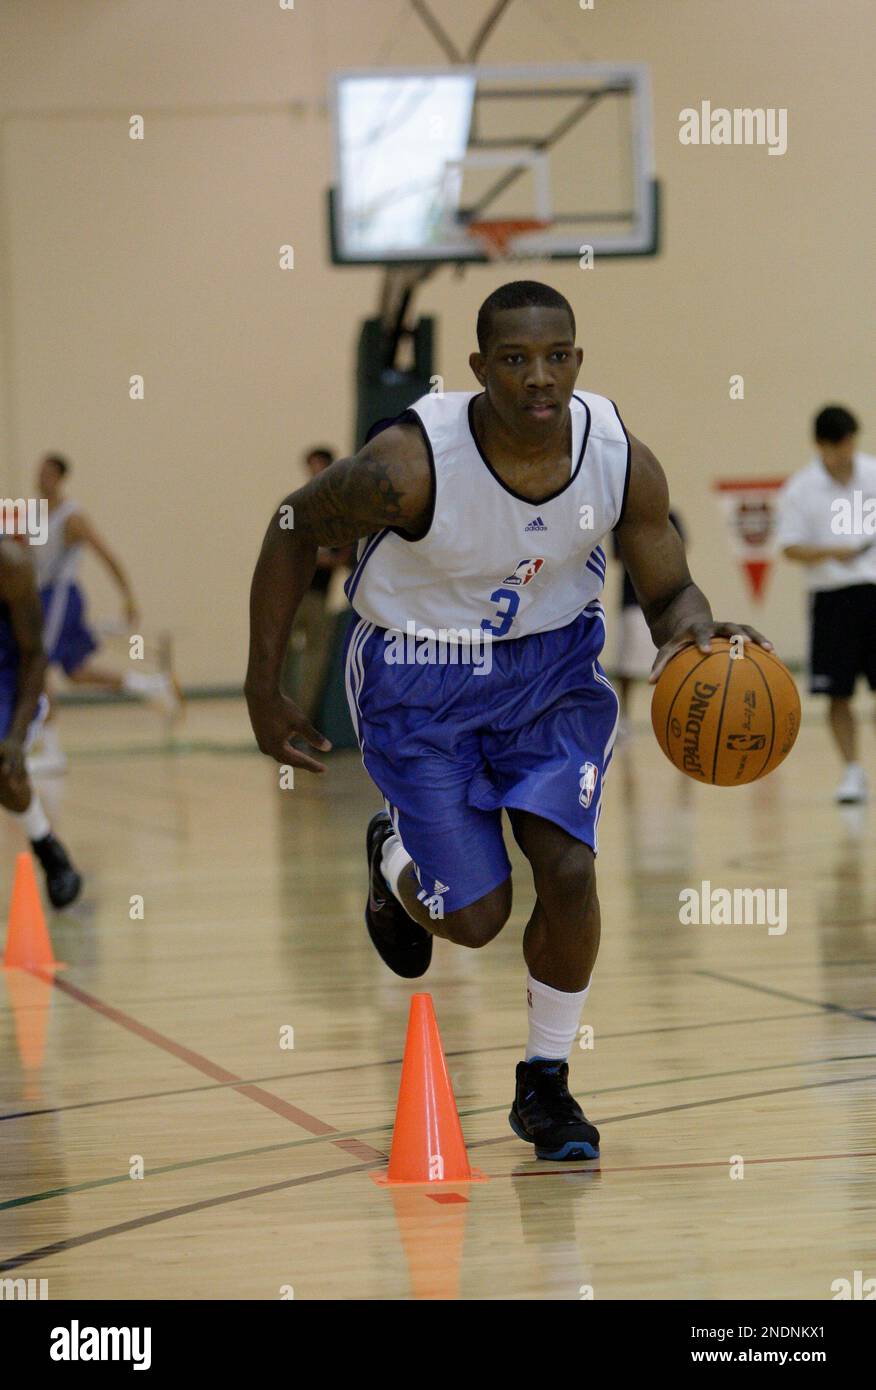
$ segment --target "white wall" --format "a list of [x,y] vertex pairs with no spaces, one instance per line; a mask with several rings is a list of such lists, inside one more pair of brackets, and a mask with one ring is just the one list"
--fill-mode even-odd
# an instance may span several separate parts
[[[247,595],[251,569],[271,506],[300,476],[299,451],[317,439],[349,447],[354,413],[351,370],[358,322],[376,307],[380,273],[328,265],[323,196],[331,171],[325,92],[331,69],[373,62],[441,62],[436,44],[401,0],[297,0],[292,12],[269,0],[7,0],[0,8],[0,476],[7,494],[22,490],[41,451],[57,448],[75,461],[75,492],[126,560],[151,627],[172,627],[185,683],[239,683],[245,663]],[[582,12],[572,0],[514,0],[482,56],[493,63],[590,59],[645,61],[653,68],[657,166],[665,191],[664,254],[656,261],[608,263],[588,273],[571,264],[530,267],[573,299],[586,360],[580,384],[616,398],[629,425],[662,459],[691,534],[693,571],[722,615],[752,619],[775,635],[785,656],[799,657],[805,648],[800,574],[783,564],[759,613],[747,599],[711,487],[714,476],[783,474],[806,460],[811,413],[834,397],[863,414],[865,447],[876,453],[872,406],[874,293],[871,252],[875,216],[872,83],[876,27],[866,0],[625,0]],[[466,386],[477,304],[508,274],[479,266],[459,278],[443,270],[423,287],[418,304],[439,317],[438,364],[450,388]],[[680,146],[677,113],[706,97],[715,105],[788,107],[789,149],[780,159],[756,148]],[[486,3],[435,2],[447,29],[464,41],[486,13]],[[112,589],[90,562],[85,575],[96,613],[112,611]],[[146,401],[128,400],[130,374],[145,375]],[[130,114],[146,117],[145,141],[128,140]],[[745,401],[728,400],[730,374],[745,376]],[[278,269],[278,247],[295,245],[295,271]]]

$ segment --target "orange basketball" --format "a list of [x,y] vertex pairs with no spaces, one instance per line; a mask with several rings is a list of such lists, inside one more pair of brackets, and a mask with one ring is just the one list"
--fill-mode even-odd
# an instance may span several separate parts
[[747,641],[742,657],[733,657],[729,639],[713,637],[708,655],[695,646],[685,647],[671,659],[656,682],[651,709],[652,725],[661,748],[676,767],[695,780],[719,786],[735,786],[755,781],[775,769],[792,749],[799,729],[801,713],[800,700],[794,680],[784,664],[770,652]]

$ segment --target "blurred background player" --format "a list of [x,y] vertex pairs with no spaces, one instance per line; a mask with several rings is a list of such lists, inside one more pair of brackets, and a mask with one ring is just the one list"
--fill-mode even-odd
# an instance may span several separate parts
[[30,786],[25,765],[25,751],[46,711],[47,703],[42,692],[47,663],[42,638],[42,614],[30,549],[0,538],[0,803],[13,817],[27,837],[43,869],[50,900],[55,908],[71,904],[81,890],[81,878],[60,841],[54,836],[40,799]]
[[834,405],[823,408],[813,421],[817,457],[787,481],[780,496],[777,544],[785,556],[804,565],[810,594],[810,692],[829,696],[829,727],[846,768],[834,798],[840,803],[855,803],[867,800],[867,778],[858,757],[857,729],[851,702],[858,675],[865,675],[872,690],[876,691],[876,547],[865,531],[864,519],[876,513],[876,458],[857,451],[858,421],[846,408]]
[[[628,572],[621,562],[622,578],[614,682],[620,700],[620,718],[617,737],[620,741],[631,733],[632,710],[632,693],[634,684],[648,680],[657,652],[642,610],[638,602],[633,584]],[[670,509],[669,518],[684,543],[687,537],[676,511]],[[613,533],[612,541],[614,559],[621,561],[617,535]]]
[[[76,502],[64,494],[64,481],[70,471],[70,464],[63,456],[53,454],[43,457],[36,474],[37,496],[48,500],[48,538],[45,545],[32,547],[44,616],[43,641],[49,665],[60,665],[68,679],[78,685],[90,685],[113,693],[124,692],[151,703],[167,716],[176,717],[182,705],[173,677],[165,672],[128,671],[123,674],[92,664],[90,658],[99,644],[85,622],[85,601],[77,579],[82,550],[89,546],[107,568],[122,596],[125,620],[133,630],[140,618],[130,583],[123,567]],[[30,768],[34,773],[62,772],[67,768],[52,709],[42,729],[39,752],[28,759]]]
[[[312,722],[318,720],[331,655],[333,624],[328,598],[333,573],[339,568],[352,568],[354,546],[335,549],[320,547],[313,579],[300,604],[292,630],[283,682]],[[314,480],[335,460],[335,452],[324,446],[314,446],[305,452],[304,461],[309,477]]]

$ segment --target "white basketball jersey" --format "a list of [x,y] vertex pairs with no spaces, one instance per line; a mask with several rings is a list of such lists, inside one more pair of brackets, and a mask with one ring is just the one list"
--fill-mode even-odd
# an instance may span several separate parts
[[502,482],[480,450],[472,425],[472,405],[477,393],[426,394],[411,408],[427,443],[434,475],[434,513],[426,536],[412,542],[388,527],[359,542],[356,567],[345,588],[355,612],[380,627],[406,632],[412,623],[418,629],[455,632],[489,631],[494,639],[516,638],[569,625],[587,606],[594,606],[603,586],[606,562],[600,542],[621,519],[628,483],[630,445],[614,403],[598,395],[576,391],[570,404],[572,424],[572,465],[569,479],[545,501],[530,502]]
[[79,510],[78,504],[71,499],[66,499],[49,513],[46,544],[32,548],[36,560],[37,580],[40,588],[55,585],[72,583],[76,579],[81,551],[81,544],[67,545],[64,536],[65,525],[68,518]]

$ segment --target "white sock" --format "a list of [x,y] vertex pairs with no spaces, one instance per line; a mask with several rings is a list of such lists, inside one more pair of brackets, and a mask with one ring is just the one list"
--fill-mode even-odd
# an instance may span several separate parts
[[527,975],[527,997],[529,1020],[529,1032],[525,1055],[526,1062],[538,1058],[553,1060],[567,1060],[578,1033],[581,1013],[590,989],[590,983],[581,991],[572,993],[555,989]]
[[411,857],[405,849],[399,836],[394,833],[385,840],[382,848],[381,861],[381,871],[388,886],[394,897],[398,898],[398,884],[400,875],[411,861]]
[[24,812],[18,813],[13,813],[13,818],[20,826],[30,841],[40,841],[51,832],[50,824],[38,796],[32,791],[30,804]]
[[168,682],[167,676],[160,672],[144,672],[132,670],[124,673],[123,678],[123,688],[131,694],[143,697],[153,695],[157,692],[164,689]]

